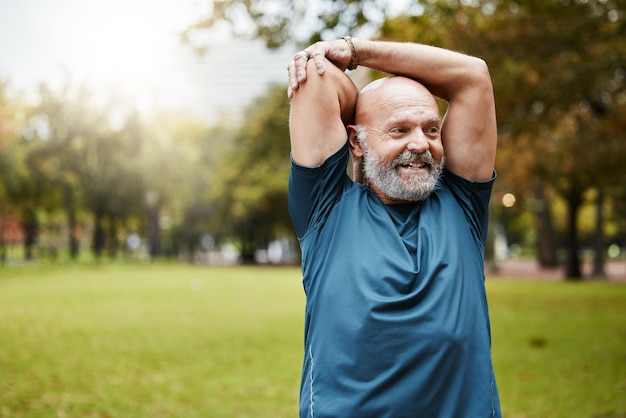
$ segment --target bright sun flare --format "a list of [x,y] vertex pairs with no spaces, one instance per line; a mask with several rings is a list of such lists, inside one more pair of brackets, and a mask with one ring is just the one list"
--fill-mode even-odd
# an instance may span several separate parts
[[284,82],[286,64],[292,57],[291,46],[274,52],[266,50],[261,41],[251,42],[233,39],[225,25],[199,34],[199,42],[209,47],[204,56],[195,55],[192,47],[181,43],[179,35],[187,26],[205,17],[210,11],[212,0],[0,0],[0,81],[7,80],[12,92],[34,102],[39,99],[37,87],[42,81],[56,91],[85,85],[100,103],[119,102],[147,113],[159,109],[182,111],[212,123],[225,115],[236,115],[253,98],[263,93],[269,83]]
[[[175,65],[177,51],[185,47],[180,45],[178,33],[197,18],[191,1],[161,0],[109,0],[97,1],[74,2],[70,10],[62,10],[63,20],[59,25],[56,36],[65,43],[64,51],[59,59],[71,75],[94,82],[114,80],[125,88],[138,89],[169,82],[166,78],[167,70]],[[59,2],[59,8],[63,9],[63,2]]]

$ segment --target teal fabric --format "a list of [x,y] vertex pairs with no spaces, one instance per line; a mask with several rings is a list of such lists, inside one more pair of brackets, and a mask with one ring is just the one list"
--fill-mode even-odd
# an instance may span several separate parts
[[446,170],[433,195],[423,202],[406,205],[384,205],[368,188],[353,182],[346,174],[349,150],[347,145],[318,168],[305,168],[293,163],[289,183],[289,208],[302,251],[303,284],[306,295],[305,328],[305,347],[300,396],[300,417],[445,418],[500,417],[501,413],[491,359],[490,328],[484,282],[484,244],[487,230],[488,206],[493,180],[483,183],[468,182]]

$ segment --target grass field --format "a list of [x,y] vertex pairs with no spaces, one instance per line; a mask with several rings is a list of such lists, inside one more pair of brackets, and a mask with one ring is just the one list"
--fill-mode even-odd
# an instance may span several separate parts
[[[160,264],[148,266],[109,265],[60,268],[21,267],[0,269],[0,417],[296,417],[302,349],[303,295],[298,268],[204,267]],[[626,418],[626,285],[603,283],[560,283],[489,279],[488,284],[492,321],[493,353],[504,415],[509,418]]]

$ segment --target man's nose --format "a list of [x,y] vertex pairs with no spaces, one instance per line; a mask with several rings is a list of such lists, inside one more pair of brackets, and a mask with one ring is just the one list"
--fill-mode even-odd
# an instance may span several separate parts
[[415,152],[421,153],[429,149],[429,144],[427,139],[424,133],[420,130],[413,133],[409,138],[409,142],[407,144],[407,150]]

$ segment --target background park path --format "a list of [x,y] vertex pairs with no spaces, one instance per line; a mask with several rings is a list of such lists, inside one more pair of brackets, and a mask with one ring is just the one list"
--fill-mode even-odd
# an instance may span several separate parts
[[[518,259],[512,258],[499,261],[495,270],[490,266],[487,267],[486,272],[487,278],[499,277],[502,278],[514,278],[534,280],[553,280],[555,281],[564,280],[563,267],[551,268],[542,268],[537,261],[533,259]],[[626,260],[611,260],[606,262],[605,267],[606,278],[591,278],[592,267],[591,263],[584,263],[582,267],[583,276],[583,280],[605,281],[626,283]]]

